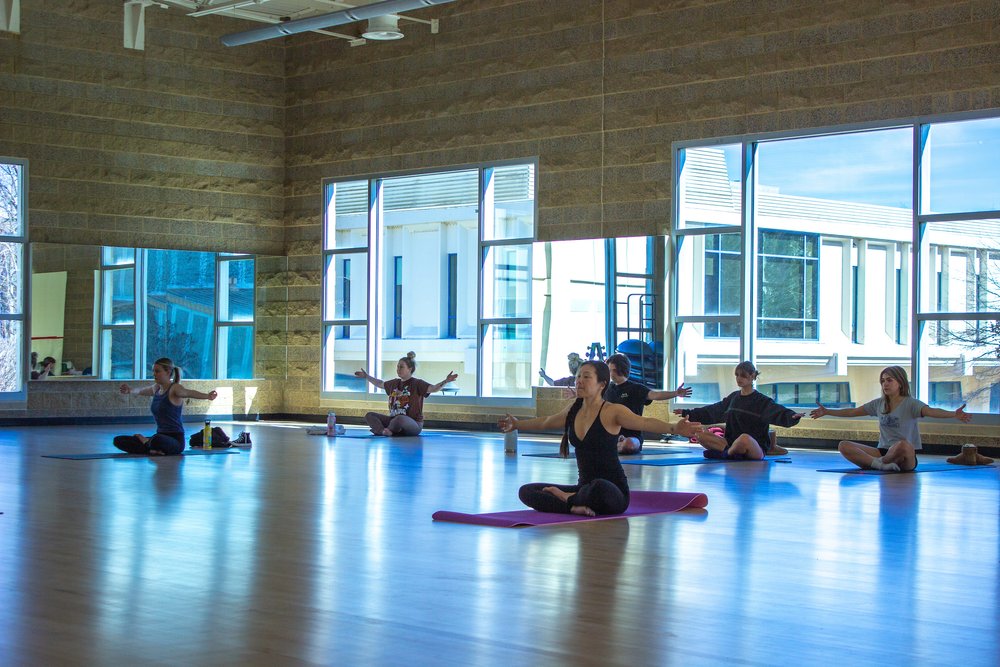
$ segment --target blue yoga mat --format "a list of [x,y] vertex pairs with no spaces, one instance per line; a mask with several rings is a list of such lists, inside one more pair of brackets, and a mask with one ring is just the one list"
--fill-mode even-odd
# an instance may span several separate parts
[[[85,454],[70,454],[42,455],[43,458],[49,458],[71,460],[117,459],[126,458],[154,458],[159,459],[174,458],[171,456],[166,456],[142,454],[133,454],[121,452],[107,452],[109,453]],[[236,454],[241,453],[236,449],[229,448],[225,449],[216,449],[206,450],[196,449],[186,450],[179,455],[181,456],[197,456],[221,454]]]
[[[619,456],[635,457],[640,456],[664,456],[688,454],[694,450],[688,449],[681,449],[673,451],[653,450],[644,449],[636,454],[623,454]],[[521,455],[529,457],[554,458],[561,458],[558,452],[549,452],[545,453],[527,453]],[[570,452],[568,459],[576,459],[575,454]]]
[[976,469],[983,469],[996,468],[996,465],[977,465],[973,466],[943,463],[945,464],[919,464],[916,469],[909,471],[902,472],[868,469],[863,469],[854,467],[848,468],[824,469],[816,470],[819,472],[827,472],[849,474],[876,475],[885,475],[953,471]]
[[697,457],[690,457],[679,459],[635,460],[630,460],[622,459],[620,462],[624,465],[672,466],[702,464],[729,464],[752,463],[769,463],[773,462],[784,463],[791,463],[791,459],[786,457],[767,457],[761,460],[745,459],[738,460],[728,459],[710,459],[701,456]]

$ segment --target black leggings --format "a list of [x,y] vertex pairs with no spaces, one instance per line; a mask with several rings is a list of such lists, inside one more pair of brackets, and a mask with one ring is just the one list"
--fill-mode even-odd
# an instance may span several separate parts
[[[553,513],[571,513],[572,506],[587,506],[599,515],[621,514],[629,507],[629,496],[627,492],[623,493],[616,485],[606,479],[597,479],[585,485],[563,485],[544,483],[532,483],[524,485],[519,489],[519,498],[526,505],[538,511]],[[566,502],[541,489],[551,486],[573,494]]]
[[144,443],[140,442],[134,435],[122,435],[114,437],[114,446],[121,450],[133,454],[149,454],[151,449],[159,450],[166,455],[177,455],[182,453],[185,448],[184,441],[184,432],[178,433],[157,433],[151,437]]

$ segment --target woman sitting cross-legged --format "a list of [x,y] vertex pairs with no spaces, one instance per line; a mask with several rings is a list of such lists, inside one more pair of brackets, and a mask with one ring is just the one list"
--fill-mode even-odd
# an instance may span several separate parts
[[519,491],[521,501],[535,510],[554,513],[570,513],[591,516],[624,513],[629,504],[629,488],[627,478],[618,457],[617,445],[621,428],[664,433],[676,433],[689,437],[699,431],[698,425],[684,420],[672,425],[657,419],[640,417],[623,405],[606,402],[602,397],[610,381],[610,372],[607,365],[600,361],[584,361],[578,370],[575,383],[577,399],[560,412],[551,416],[520,420],[508,414],[498,422],[503,432],[521,429],[545,430],[560,428],[564,431],[559,453],[567,457],[569,443],[575,448],[578,471],[577,485],[563,485],[548,483],[533,483],[522,486]]

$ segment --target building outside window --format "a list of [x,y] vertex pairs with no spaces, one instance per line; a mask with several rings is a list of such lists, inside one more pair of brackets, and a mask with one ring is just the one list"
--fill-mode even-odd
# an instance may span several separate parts
[[734,388],[731,369],[741,358],[753,358],[762,372],[762,382],[822,387],[845,384],[857,404],[878,396],[878,372],[887,365],[902,365],[910,375],[916,395],[932,404],[951,408],[959,396],[975,412],[995,412],[990,393],[1000,377],[1000,279],[1000,141],[1000,118],[949,119],[847,132],[810,132],[808,136],[750,137],[713,145],[688,145],[677,150],[676,223],[672,236],[672,323],[676,344],[675,378],[690,384],[717,383],[723,396]]
[[534,233],[534,163],[493,165],[413,175],[389,175],[362,180],[326,182],[324,186],[323,392],[365,392],[373,390],[352,375],[359,367],[380,378],[394,378],[397,360],[411,351],[415,352],[419,376],[434,382],[454,370],[460,377],[449,387],[463,396],[529,396],[531,383],[531,250]]

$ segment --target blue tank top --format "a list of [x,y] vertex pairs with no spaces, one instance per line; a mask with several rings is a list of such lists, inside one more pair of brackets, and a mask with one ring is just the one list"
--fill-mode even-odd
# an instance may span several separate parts
[[154,417],[157,427],[157,433],[171,434],[172,433],[182,433],[183,435],[184,430],[181,418],[182,409],[182,405],[176,405],[172,404],[168,397],[169,391],[165,392],[160,392],[159,386],[152,399],[150,409]]

